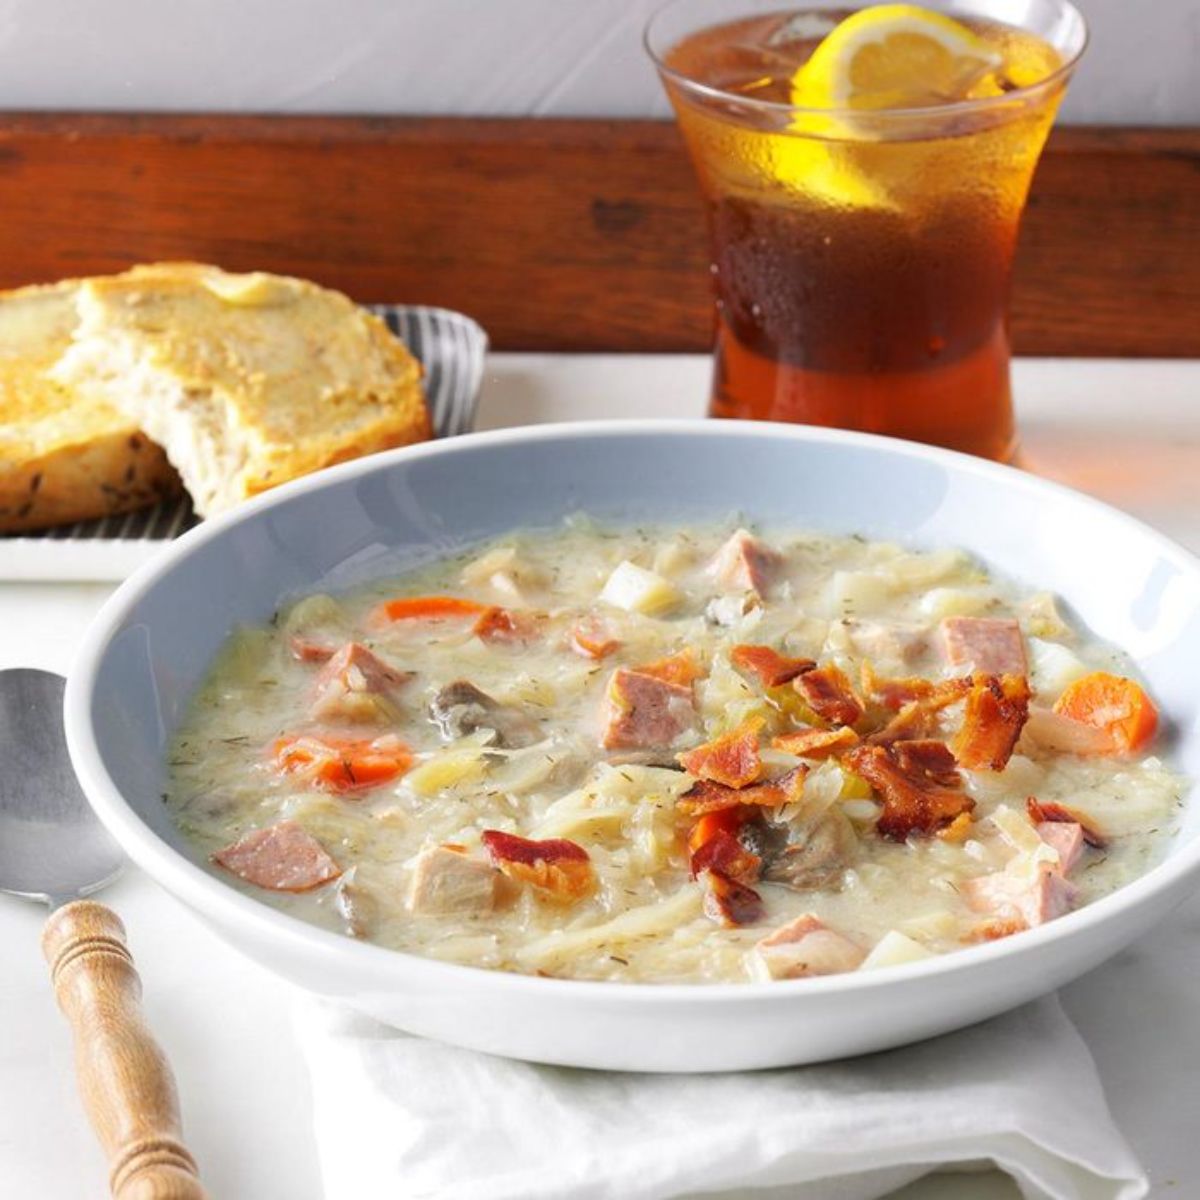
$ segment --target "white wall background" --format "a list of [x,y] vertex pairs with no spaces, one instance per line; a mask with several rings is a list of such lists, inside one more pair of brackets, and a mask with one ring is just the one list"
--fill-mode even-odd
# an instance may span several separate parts
[[[97,109],[641,116],[665,115],[667,108],[641,46],[641,26],[661,0],[0,0],[0,108]],[[1200,124],[1200,0],[1076,0],[1092,27],[1092,45],[1065,104],[1068,121],[1128,124]],[[1023,0],[1005,0],[1019,13]]]

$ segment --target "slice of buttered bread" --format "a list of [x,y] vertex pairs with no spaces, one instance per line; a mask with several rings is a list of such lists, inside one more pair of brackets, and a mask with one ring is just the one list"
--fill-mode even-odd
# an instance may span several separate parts
[[362,455],[428,438],[431,430],[420,384],[421,366],[383,323],[341,294],[298,279],[263,274],[229,274],[211,266],[184,263],[139,267],[122,275],[84,280],[78,298],[80,322],[73,345],[55,368],[55,378],[113,403],[165,448],[202,516],[222,511],[241,500],[316,469]]
[[179,491],[179,482],[161,449],[139,430],[137,423],[102,398],[81,396],[71,385],[51,379],[50,370],[70,343],[77,323],[76,303],[77,281],[0,292],[0,532],[22,532],[79,520],[127,512]]

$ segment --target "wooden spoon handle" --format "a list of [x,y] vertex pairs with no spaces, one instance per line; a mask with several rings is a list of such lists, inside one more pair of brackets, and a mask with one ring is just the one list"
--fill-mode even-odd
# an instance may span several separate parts
[[123,924],[113,911],[93,901],[76,901],[57,910],[48,921],[41,939],[58,1002],[72,1028],[75,1044],[77,1073],[85,1109],[111,1164],[110,1188],[116,1200],[205,1200],[206,1193],[198,1179],[196,1163],[182,1141],[177,1094],[169,1064],[145,1023],[141,1002],[141,982],[126,944]]

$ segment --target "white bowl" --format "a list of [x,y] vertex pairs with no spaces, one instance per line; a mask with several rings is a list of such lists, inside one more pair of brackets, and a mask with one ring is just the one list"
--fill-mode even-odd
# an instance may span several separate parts
[[1170,758],[1193,779],[1200,777],[1200,563],[1161,535],[1103,504],[1015,470],[944,451],[869,436],[758,423],[645,421],[560,425],[470,436],[371,457],[295,482],[191,532],[126,583],[104,607],[87,636],[68,684],[64,713],[72,759],[91,804],[130,857],[239,949],[286,978],[407,1030],[501,1055],[587,1067],[657,1071],[721,1071],[813,1062],[891,1047],[965,1026],[1049,991],[1093,967],[1155,924],[1200,882],[1200,804],[1193,788],[1165,862],[1114,894],[1036,930],[915,964],[864,973],[767,984],[641,985],[556,980],[486,971],[389,951],[313,927],[233,889],[194,860],[162,803],[165,742],[215,652],[236,623],[264,621],[284,598],[314,590],[341,590],[519,526],[549,525],[578,509],[612,520],[719,519],[739,510],[751,519],[894,539],[921,546],[965,546],[996,570],[1028,586],[1058,591],[1097,635],[1125,647],[1136,659],[1167,719]]

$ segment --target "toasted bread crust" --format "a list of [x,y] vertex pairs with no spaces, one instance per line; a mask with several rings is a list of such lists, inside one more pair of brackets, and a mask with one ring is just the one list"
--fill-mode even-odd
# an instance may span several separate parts
[[162,450],[145,436],[130,419],[105,402],[81,396],[74,389],[52,380],[48,373],[70,341],[77,322],[75,303],[78,283],[69,280],[60,284],[0,292],[0,533],[16,533],[131,511],[178,492],[180,485]]
[[77,521],[127,513],[179,494],[181,483],[160,447],[118,417],[117,428],[84,441],[60,444],[52,452],[18,464],[0,463],[0,531],[8,533],[28,532]]
[[420,385],[421,366],[383,323],[340,294],[302,280],[264,274],[232,275],[202,264],[160,264],[83,282],[79,295],[80,325],[72,351],[61,361],[56,377],[106,399],[163,445],[202,515],[220,511],[242,499],[324,466],[430,437],[430,423]]
[[141,266],[123,274],[0,293],[0,532],[19,532],[130,511],[178,493],[181,481],[168,457],[173,458],[202,515],[324,466],[430,437],[430,423],[420,386],[421,366],[385,325],[340,294],[297,279],[262,274],[232,275],[202,264],[177,263]]

